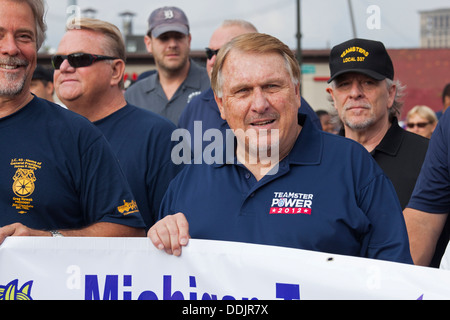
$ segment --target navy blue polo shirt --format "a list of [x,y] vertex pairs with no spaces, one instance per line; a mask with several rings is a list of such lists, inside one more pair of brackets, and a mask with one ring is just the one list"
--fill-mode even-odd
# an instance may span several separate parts
[[282,246],[332,253],[380,259],[406,263],[412,263],[409,251],[409,244],[401,208],[392,184],[370,155],[360,144],[345,138],[318,130],[306,115],[299,115],[299,123],[303,128],[290,154],[281,161],[275,174],[265,176],[259,181],[241,164],[236,162],[227,164],[194,164],[187,166],[171,183],[161,205],[160,217],[181,212],[188,218],[191,238],[233,241]]

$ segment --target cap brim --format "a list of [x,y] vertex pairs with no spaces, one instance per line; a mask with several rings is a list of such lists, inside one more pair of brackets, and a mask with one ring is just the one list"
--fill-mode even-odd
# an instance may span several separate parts
[[167,24],[169,25],[161,25],[156,27],[152,30],[151,31],[152,36],[156,38],[163,34],[167,32],[178,32],[187,35],[189,34],[189,30],[187,26],[183,25]]
[[362,69],[349,69],[347,70],[342,70],[333,75],[327,82],[328,83],[329,83],[339,76],[346,73],[358,73],[366,75],[376,80],[380,81],[386,79],[386,76],[383,75],[372,70]]

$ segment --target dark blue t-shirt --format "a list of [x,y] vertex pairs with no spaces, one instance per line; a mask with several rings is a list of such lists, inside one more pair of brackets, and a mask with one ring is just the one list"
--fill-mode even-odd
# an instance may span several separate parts
[[176,126],[168,120],[152,112],[128,104],[124,107],[109,116],[94,123],[105,135],[118,159],[136,199],[139,209],[148,229],[156,222],[161,201],[170,182],[182,168],[182,165],[175,165],[171,160],[171,154],[172,146],[171,135]]
[[108,222],[122,224],[133,227],[145,227],[126,180],[108,143],[100,131],[86,119],[53,103],[34,97],[30,103],[15,113],[0,119],[0,190],[0,227],[19,222],[31,228],[44,230],[81,228],[97,222]]
[[259,182],[242,164],[194,164],[187,166],[171,183],[161,206],[160,217],[180,212],[185,214],[189,223],[190,237],[195,238],[245,242],[290,247],[309,250],[379,259],[407,263],[412,263],[406,229],[401,208],[392,184],[366,150],[354,141],[318,130],[306,116],[299,115],[299,121],[303,128],[290,154],[280,162],[276,174],[264,176]]

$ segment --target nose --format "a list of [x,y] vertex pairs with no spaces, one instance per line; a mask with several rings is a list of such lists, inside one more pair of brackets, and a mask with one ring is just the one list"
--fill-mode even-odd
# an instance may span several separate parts
[[360,82],[355,79],[355,80],[352,81],[351,87],[349,93],[350,96],[355,99],[363,96],[363,90],[361,85]]
[[253,91],[253,96],[251,108],[252,111],[261,114],[265,112],[269,109],[270,105],[270,104],[261,88],[255,88]]
[[67,59],[65,59],[60,66],[59,71],[65,73],[70,72],[72,72],[76,69],[70,65]]
[[8,33],[6,35],[2,37],[0,44],[0,49],[2,54],[8,55],[11,56],[15,56],[19,54],[20,50],[15,40],[14,36]]

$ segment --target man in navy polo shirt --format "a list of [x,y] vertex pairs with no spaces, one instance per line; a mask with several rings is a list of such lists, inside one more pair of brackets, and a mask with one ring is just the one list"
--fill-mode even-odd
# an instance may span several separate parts
[[356,142],[318,130],[307,115],[298,115],[300,74],[299,67],[291,50],[277,39],[268,35],[253,33],[236,37],[222,48],[217,58],[211,81],[220,112],[235,134],[234,156],[230,158],[229,141],[225,144],[223,161],[211,164],[189,165],[172,181],[163,200],[160,212],[161,219],[147,233],[155,246],[175,255],[181,254],[181,247],[187,244],[189,237],[282,246],[339,254],[380,259],[412,264],[407,235],[401,208],[391,183],[364,148]]

